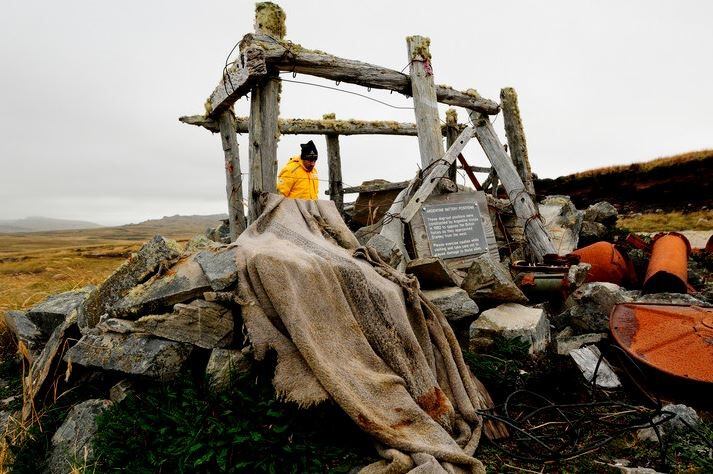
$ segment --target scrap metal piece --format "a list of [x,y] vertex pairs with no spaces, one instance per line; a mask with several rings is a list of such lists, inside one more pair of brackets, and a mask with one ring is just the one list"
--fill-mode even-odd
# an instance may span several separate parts
[[713,308],[704,308],[696,306],[631,303],[615,305],[610,317],[610,330],[615,341],[633,357],[647,365],[671,375],[701,382],[713,383]]
[[635,285],[637,279],[633,265],[629,259],[617,249],[613,244],[606,242],[598,242],[571,252],[575,255],[579,256],[582,263],[587,263],[591,265],[586,281],[589,282],[606,282],[613,283],[618,285],[629,284]]
[[643,293],[656,293],[667,292],[686,293],[688,289],[687,281],[688,273],[687,264],[691,249],[688,239],[680,233],[671,232],[659,234],[654,237],[652,252],[643,286]]

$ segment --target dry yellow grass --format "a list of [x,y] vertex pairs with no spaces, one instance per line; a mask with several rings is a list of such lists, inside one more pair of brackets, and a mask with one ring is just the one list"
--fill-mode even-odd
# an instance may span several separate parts
[[609,174],[614,173],[619,173],[627,171],[645,172],[663,166],[672,166],[689,162],[709,159],[713,158],[713,150],[703,150],[685,153],[669,157],[662,157],[646,162],[598,168],[575,173],[574,177],[579,178]]
[[713,229],[713,210],[705,210],[687,213],[676,212],[658,213],[650,213],[627,216],[620,216],[617,223],[618,227],[624,228],[634,232],[659,232],[668,231],[697,230],[704,231]]

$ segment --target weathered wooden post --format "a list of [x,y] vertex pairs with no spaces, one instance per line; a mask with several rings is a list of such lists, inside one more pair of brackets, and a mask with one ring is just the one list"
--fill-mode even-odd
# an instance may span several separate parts
[[[329,191],[330,199],[335,202],[336,207],[340,212],[343,211],[343,188],[340,150],[338,134],[325,134],[326,140],[328,161],[329,185]],[[323,115],[323,120],[336,120],[336,115],[333,113]]]
[[246,227],[246,221],[244,213],[241,173],[238,144],[237,139],[235,120],[232,110],[228,110],[221,113],[218,119],[218,123],[224,152],[226,179],[226,189],[228,204],[228,212],[230,235],[231,242],[235,241],[237,237]]
[[422,168],[425,168],[443,156],[445,152],[443,145],[440,123],[438,113],[436,92],[431,63],[430,46],[430,39],[419,36],[411,36],[406,38],[410,72],[411,87],[414,106]]
[[[277,71],[268,71],[266,80],[252,87],[250,101],[250,114],[248,127],[249,135],[249,177],[250,189],[248,202],[250,222],[254,221],[262,211],[259,199],[262,192],[276,192],[277,164],[277,142],[279,138],[278,117],[281,85]],[[272,36],[277,39],[284,38],[286,31],[284,11],[277,5],[270,2],[256,3],[255,24],[255,33]]]
[[[455,142],[459,134],[458,125],[458,120],[457,111],[452,108],[446,109],[446,149],[450,148]],[[457,160],[449,170],[448,176],[455,184],[457,175]]]
[[519,110],[517,93],[514,89],[509,87],[501,89],[501,106],[503,114],[505,131],[511,157],[528,193],[534,197],[535,193],[524,130]]
[[524,222],[524,230],[529,249],[537,262],[542,262],[544,255],[557,253],[540,217],[536,206],[526,190],[522,181],[510,158],[505,151],[493,128],[488,116],[471,110],[470,117],[475,126],[475,134],[499,179],[500,179],[517,216]]

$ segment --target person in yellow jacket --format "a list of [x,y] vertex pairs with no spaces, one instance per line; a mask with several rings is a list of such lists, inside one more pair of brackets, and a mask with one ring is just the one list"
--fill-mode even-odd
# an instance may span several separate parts
[[287,198],[317,200],[319,187],[317,171],[315,166],[318,155],[316,147],[311,139],[308,143],[300,145],[301,149],[300,155],[293,156],[278,174],[277,190]]

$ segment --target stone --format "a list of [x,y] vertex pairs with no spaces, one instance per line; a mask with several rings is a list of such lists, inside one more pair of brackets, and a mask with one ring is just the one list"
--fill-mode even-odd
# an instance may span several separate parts
[[123,297],[109,308],[108,314],[112,317],[119,317],[129,319],[133,319],[146,314],[159,313],[172,307],[176,304],[186,302],[201,296],[205,292],[212,289],[209,281],[196,259],[198,255],[192,255],[182,259],[165,273],[156,275],[144,283],[139,285],[132,289]]
[[573,291],[575,290],[585,283],[588,273],[591,268],[591,265],[587,263],[582,263],[570,266],[567,275],[567,282],[569,291]]
[[570,323],[585,332],[609,332],[609,315],[616,304],[634,301],[624,289],[615,284],[606,282],[594,282],[585,284],[576,290],[568,299],[566,304],[569,308]]
[[36,359],[43,347],[46,339],[40,330],[27,316],[26,311],[21,311],[9,310],[4,315],[4,323],[7,328],[14,336],[18,340],[19,351],[30,363]]
[[230,238],[229,219],[222,219],[220,225],[214,228],[207,228],[205,234],[207,238],[215,242],[219,243],[230,244]]
[[607,333],[594,333],[588,334],[564,337],[556,336],[556,350],[558,355],[568,355],[573,350],[578,349],[587,344],[593,344],[601,341],[607,338]]
[[[688,429],[689,425],[694,427],[700,423],[701,419],[695,409],[682,404],[667,404],[660,411],[667,412],[654,417],[652,421],[656,424],[661,436],[666,439],[675,431]],[[658,438],[653,427],[641,428],[637,433],[637,436],[640,440],[658,442]],[[675,414],[670,419],[670,413]]]
[[190,343],[199,347],[209,349],[228,346],[232,341],[234,321],[232,311],[219,304],[209,302],[202,300],[196,300],[188,304],[177,304],[174,308],[174,313],[170,314],[144,316],[135,321],[124,320],[117,318],[109,318],[99,323],[96,327],[103,331],[123,334],[136,333],[148,334],[173,341]]
[[599,350],[596,346],[591,345],[570,351],[569,354],[577,365],[585,378],[588,382],[592,383],[596,371],[596,385],[603,388],[616,388],[621,386],[621,383],[606,360],[602,358]]
[[466,291],[458,287],[446,287],[437,289],[423,290],[424,295],[440,310],[449,321],[459,321],[476,316],[479,310],[477,305],[468,295]]
[[710,307],[711,305],[705,301],[688,294],[672,293],[654,293],[650,294],[641,295],[635,300],[637,303],[660,304],[690,305],[706,307]]
[[554,195],[556,196],[547,196],[538,206],[539,212],[544,220],[546,230],[547,230],[556,251],[558,255],[567,255],[577,248],[582,221],[582,213],[578,211],[568,196]]
[[445,264],[442,259],[435,257],[427,257],[411,260],[406,267],[406,273],[414,275],[419,281],[420,287],[425,289],[446,287],[453,286],[459,286],[460,280]]
[[200,266],[209,281],[211,288],[215,291],[222,291],[234,286],[237,282],[238,278],[238,270],[236,260],[236,256],[238,249],[234,247],[215,250],[205,250],[197,254],[196,261]]
[[579,235],[578,247],[583,247],[606,239],[609,232],[609,229],[603,224],[597,222],[587,221],[585,219],[582,223]]
[[49,460],[49,471],[54,474],[64,474],[68,472],[74,472],[78,467],[90,464],[92,460],[92,439],[98,430],[96,418],[112,405],[111,400],[91,399],[80,403],[72,407],[63,423],[51,438],[53,448]]
[[622,466],[618,467],[620,474],[665,474],[651,468],[639,467],[635,467],[631,468],[629,467]]
[[229,387],[234,378],[249,373],[252,367],[252,358],[248,347],[242,350],[217,348],[212,350],[206,369],[209,385],[214,391],[218,392],[223,391]]
[[492,339],[498,335],[510,339],[524,339],[530,343],[529,352],[531,354],[544,351],[550,339],[549,323],[543,309],[527,307],[516,303],[507,303],[482,312],[478,318],[470,325],[470,342],[478,341],[476,345],[482,344],[482,339]]
[[134,333],[130,334],[106,333],[102,334],[86,334],[64,355],[64,360],[69,363],[98,368],[163,380],[169,380],[175,377],[192,352],[193,348],[190,344],[166,340],[143,334]]
[[113,403],[118,403],[124,400],[127,396],[127,395],[133,391],[133,385],[131,381],[127,379],[123,379],[111,387],[109,391],[109,398]]
[[374,235],[367,241],[366,246],[376,250],[382,260],[392,267],[397,268],[401,265],[404,260],[404,257],[397,245],[387,237],[380,234]]
[[128,259],[111,275],[92,292],[79,308],[78,317],[78,324],[81,329],[92,328],[99,322],[100,316],[108,311],[109,307],[118,301],[133,288],[161,270],[167,268],[181,256],[181,248],[175,241],[166,239],[161,236],[156,236],[144,245]]
[[210,239],[205,235],[201,234],[195,236],[187,243],[183,253],[185,255],[189,255],[200,251],[207,250],[218,250],[226,247],[226,245],[222,243],[214,241]]
[[583,220],[589,222],[598,223],[608,227],[612,227],[616,224],[618,217],[618,210],[612,205],[604,200],[591,205],[584,211]]
[[[29,373],[23,382],[23,398],[27,402],[23,404],[22,417],[23,421],[29,420],[31,415],[31,408],[39,409],[40,405],[38,401],[41,395],[51,383],[50,374],[56,373],[60,363],[62,354],[68,344],[78,339],[80,334],[77,324],[77,310],[73,310],[61,325],[56,327],[39,355],[31,365]],[[30,399],[34,403],[27,403]]]
[[354,234],[357,239],[361,245],[366,245],[369,240],[375,235],[379,234],[383,226],[383,219],[373,224],[362,227],[355,231]]
[[483,302],[488,303],[505,303],[509,302],[518,303],[526,303],[528,300],[522,291],[515,285],[506,269],[500,263],[493,260],[489,254],[484,254],[477,257],[469,268],[466,276],[461,286],[468,294],[472,299],[479,303]]
[[76,290],[69,291],[49,296],[48,298],[29,309],[26,316],[35,324],[45,337],[49,337],[53,330],[66,319],[67,316],[83,302],[94,289],[93,285]]

